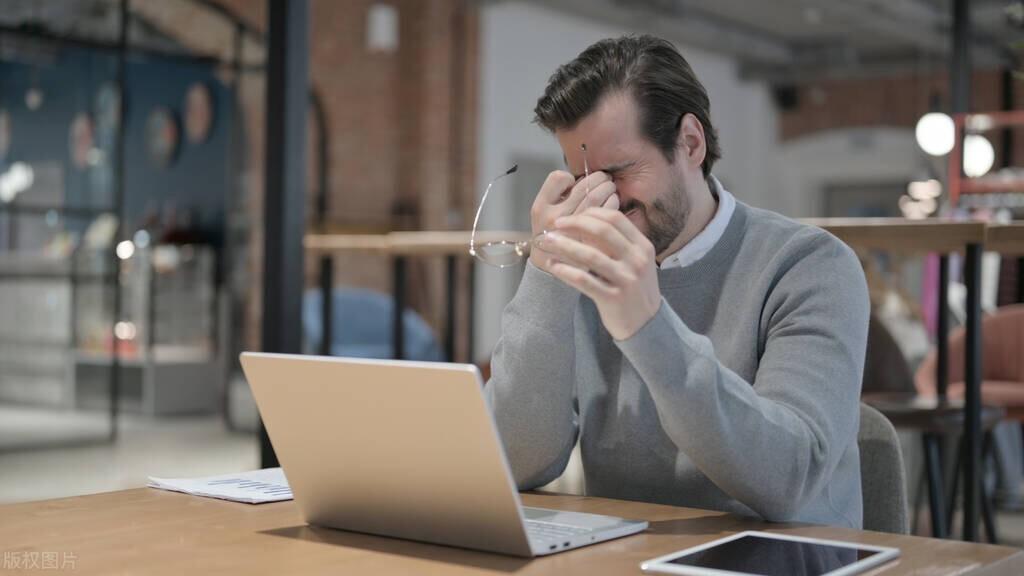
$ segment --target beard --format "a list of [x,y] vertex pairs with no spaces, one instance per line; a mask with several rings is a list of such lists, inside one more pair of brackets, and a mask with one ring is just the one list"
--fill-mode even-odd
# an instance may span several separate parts
[[684,183],[677,179],[668,191],[657,198],[650,205],[634,200],[628,203],[619,210],[624,214],[628,214],[631,210],[637,210],[648,226],[645,235],[652,244],[657,255],[662,254],[682,232],[688,220],[690,209]]

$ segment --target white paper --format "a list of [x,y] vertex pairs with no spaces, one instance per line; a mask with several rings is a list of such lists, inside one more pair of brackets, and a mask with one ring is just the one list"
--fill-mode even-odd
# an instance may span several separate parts
[[239,502],[254,504],[290,500],[294,497],[282,469],[278,467],[239,473],[188,479],[173,479],[149,477],[149,487],[200,496],[216,498]]

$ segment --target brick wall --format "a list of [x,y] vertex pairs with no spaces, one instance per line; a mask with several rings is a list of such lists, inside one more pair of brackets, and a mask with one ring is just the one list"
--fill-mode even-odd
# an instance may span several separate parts
[[[330,167],[327,229],[334,232],[384,232],[389,230],[442,229],[467,227],[473,207],[473,167],[475,163],[476,5],[466,0],[389,0],[399,13],[399,48],[393,53],[370,52],[366,47],[366,19],[372,0],[312,0],[309,44],[311,81],[323,100],[330,143],[328,162]],[[259,283],[262,261],[263,146],[265,81],[262,73],[246,73],[241,83],[240,98],[244,110],[247,136],[243,179],[252,226],[251,261],[252,278]],[[185,3],[169,3],[144,0],[136,8],[186,45],[203,52],[229,56],[231,30],[208,12]],[[439,258],[413,262],[409,274],[409,302],[436,328],[443,326],[443,267]],[[359,286],[386,292],[390,291],[390,264],[378,256],[347,255],[336,258],[337,285]],[[266,30],[266,3],[261,0],[216,0],[256,28]],[[315,131],[311,122],[309,149],[309,184],[307,208],[311,230],[320,225],[314,221]],[[247,307],[250,316],[248,346],[258,347],[259,290],[252,290]],[[262,46],[246,44],[247,60],[261,61],[265,55]],[[315,261],[307,259],[307,286],[316,284]],[[468,308],[462,294],[459,316]]]
[[[907,75],[828,80],[800,86],[796,91],[796,107],[779,112],[780,139],[786,141],[819,131],[857,127],[890,126],[913,128],[920,117],[930,109],[932,95],[939,95],[941,110],[949,110],[949,77],[947,73],[925,74],[912,73]],[[1002,73],[996,70],[978,70],[972,76],[972,110],[980,111],[1000,110],[1002,103]],[[997,153],[996,166],[1000,166],[1002,135],[996,131],[985,135],[992,141]],[[1024,82],[1018,78],[1015,82],[1016,109],[1024,108]],[[1024,145],[1015,145],[1014,165],[1024,165]],[[1024,144],[1024,130],[1017,130],[1015,141]]]

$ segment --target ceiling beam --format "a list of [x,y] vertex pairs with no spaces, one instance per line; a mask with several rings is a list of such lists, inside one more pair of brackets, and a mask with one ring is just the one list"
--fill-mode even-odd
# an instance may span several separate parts
[[[921,0],[826,0],[827,10],[867,32],[886,36],[895,41],[904,43],[929,54],[949,56],[951,48],[951,16],[937,6]],[[972,58],[978,67],[995,67],[1009,64],[1006,54],[984,36],[975,34],[972,44]]]
[[794,50],[784,41],[772,36],[686,6],[670,10],[657,10],[663,2],[631,4],[629,8],[616,5],[615,1],[571,0],[546,1],[542,0],[527,0],[532,3],[577,17],[588,18],[616,27],[653,34],[678,43],[712,52],[728,54],[742,61],[754,60],[760,62],[779,65],[792,62],[795,55]]
[[[744,21],[737,21],[703,10],[691,0],[527,0],[576,17],[588,18],[617,27],[648,32],[685,45],[735,57],[739,61],[742,78],[778,83],[825,78],[897,74],[918,69],[922,66],[944,66],[950,55],[951,14],[926,0],[819,0],[823,12],[848,24],[856,31],[886,38],[906,48],[897,54],[866,54],[842,38],[830,38],[812,45],[802,45],[762,30]],[[995,41],[982,34],[975,33],[971,57],[978,68],[994,68],[1014,65],[1011,56]]]
[[743,80],[766,82],[772,84],[804,84],[823,80],[895,76],[926,71],[939,72],[948,69],[948,57],[926,56],[914,56],[888,56],[843,62],[809,62],[798,66],[792,65],[780,66],[749,62],[740,63],[739,75]]

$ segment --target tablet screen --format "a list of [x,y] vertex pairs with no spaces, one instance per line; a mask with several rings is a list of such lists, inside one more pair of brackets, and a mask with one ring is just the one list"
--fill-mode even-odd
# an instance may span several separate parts
[[745,536],[708,548],[665,561],[665,563],[764,576],[820,576],[878,554],[875,550],[843,547],[816,543],[784,540],[752,535]]

